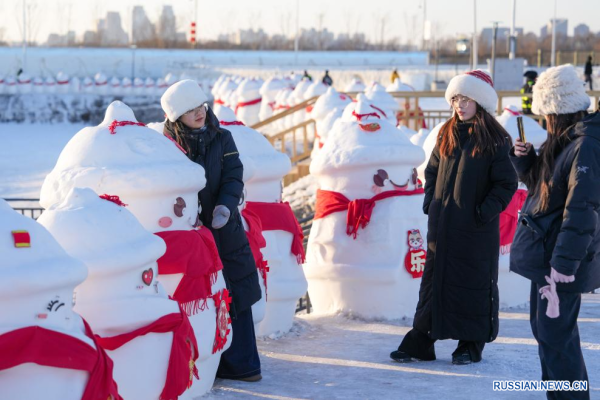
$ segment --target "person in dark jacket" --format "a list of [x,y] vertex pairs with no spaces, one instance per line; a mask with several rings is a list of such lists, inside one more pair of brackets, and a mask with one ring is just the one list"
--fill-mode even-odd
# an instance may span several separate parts
[[[588,377],[581,349],[577,320],[581,303],[581,293],[588,292],[600,287],[600,223],[600,114],[586,115],[590,100],[574,68],[568,65],[549,69],[540,76],[533,91],[533,110],[535,114],[545,115],[548,128],[548,137],[537,156],[531,144],[517,141],[511,153],[511,159],[520,178],[529,188],[529,194],[522,209],[510,256],[510,270],[531,280],[530,319],[533,334],[538,343],[543,380],[587,381]],[[548,398],[589,399],[589,391],[548,392]]]
[[523,114],[532,114],[531,107],[532,102],[530,97],[525,94],[532,94],[533,87],[537,78],[538,74],[537,72],[532,70],[527,70],[524,74],[526,81],[519,92],[526,96],[522,96],[522,110]]
[[192,80],[183,80],[170,87],[161,98],[161,104],[167,117],[164,133],[178,143],[186,152],[189,159],[199,164],[204,168],[207,182],[205,188],[199,192],[198,197],[201,210],[199,217],[203,225],[209,228],[213,234],[224,268],[223,273],[233,300],[231,310],[233,338],[230,348],[222,353],[216,377],[248,381],[257,381],[261,379],[260,361],[257,350],[251,306],[261,298],[261,294],[256,267],[238,209],[243,190],[243,167],[231,133],[219,126],[218,120],[210,108],[206,104],[207,98],[197,82]]
[[485,343],[493,341],[498,333],[498,310],[499,304],[497,283],[499,251],[499,214],[506,208],[517,188],[517,178],[508,156],[512,143],[510,136],[494,118],[497,96],[490,77],[484,71],[476,70],[457,76],[450,81],[445,97],[454,109],[453,116],[443,125],[426,169],[425,196],[423,210],[428,215],[427,256],[412,330],[407,333],[397,351],[391,353],[391,359],[400,362],[408,362],[416,359],[426,361],[436,359],[434,344],[439,339],[458,339],[458,345],[452,356],[452,363],[461,365],[480,361]]
[[312,76],[306,71],[308,70],[304,70],[304,73],[302,77],[302,80],[307,80],[312,82]]
[[322,83],[326,85],[327,86],[332,86],[333,82],[332,78],[330,77],[328,69],[327,71],[326,69],[325,74],[322,79]]
[[584,69],[585,83],[589,83],[589,87],[590,91],[593,91],[593,81],[592,76],[593,72],[592,67],[592,56],[588,56],[588,59],[585,65]]

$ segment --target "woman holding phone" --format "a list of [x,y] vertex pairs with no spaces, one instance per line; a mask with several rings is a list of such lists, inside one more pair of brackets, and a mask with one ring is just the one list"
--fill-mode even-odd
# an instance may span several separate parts
[[437,142],[425,171],[425,195],[423,209],[428,216],[427,258],[412,330],[407,333],[398,349],[390,354],[391,359],[400,362],[436,359],[434,344],[438,339],[458,339],[458,345],[452,356],[452,363],[460,365],[480,361],[485,343],[493,341],[498,333],[498,308],[499,304],[497,283],[499,250],[499,214],[506,208],[517,188],[517,178],[508,156],[512,143],[510,136],[494,117],[498,98],[488,73],[478,70],[453,77],[444,96],[453,109],[453,115],[441,128]]
[[[590,100],[574,68],[568,65],[548,69],[539,77],[533,89],[533,112],[538,115],[544,115],[548,125],[548,137],[537,155],[530,144],[518,139],[511,153],[511,159],[520,178],[529,188],[529,193],[520,215],[519,223],[511,249],[510,270],[531,280],[530,321],[533,334],[538,343],[543,380],[587,381],[588,377],[581,349],[577,323],[581,302],[581,293],[588,292],[600,287],[600,217],[600,114],[587,115]],[[589,399],[589,391],[570,391],[568,398]],[[563,398],[558,396],[553,392],[552,398]]]

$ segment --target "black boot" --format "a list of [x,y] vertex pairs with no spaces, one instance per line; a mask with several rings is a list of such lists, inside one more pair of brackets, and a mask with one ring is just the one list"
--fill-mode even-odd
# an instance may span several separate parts
[[452,364],[457,365],[467,365],[472,363],[474,361],[472,361],[470,353],[467,351],[461,353],[452,355]]
[[419,361],[419,359],[413,357],[406,353],[399,350],[397,350],[390,353],[390,358],[395,361],[401,363],[407,363],[415,361]]

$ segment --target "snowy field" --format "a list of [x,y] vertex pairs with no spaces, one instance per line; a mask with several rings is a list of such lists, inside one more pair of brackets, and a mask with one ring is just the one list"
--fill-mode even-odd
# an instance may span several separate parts
[[[369,322],[346,316],[332,316],[298,315],[292,332],[278,339],[263,338],[258,343],[263,365],[263,381],[253,384],[218,380],[213,391],[202,399],[426,399],[430,398],[459,399],[543,399],[545,394],[521,392],[510,393],[492,392],[492,381],[512,379],[525,380],[538,380],[541,375],[536,345],[529,326],[527,309],[502,310],[499,339],[487,346],[481,363],[468,366],[452,366],[451,354],[457,343],[452,341],[439,342],[437,346],[438,361],[403,365],[392,362],[388,356],[398,345],[412,324],[410,320],[389,322],[373,321]],[[83,126],[70,124],[43,125],[37,124],[0,124],[0,197],[37,197],[45,175],[52,169],[64,145]],[[600,398],[600,295],[585,295],[579,323],[585,357],[592,388],[592,398]]]
[[[485,346],[482,362],[465,366],[451,365],[451,354],[456,346],[457,341],[441,341],[436,344],[437,361],[400,364],[389,359],[389,353],[397,348],[404,334],[410,329],[411,321],[379,322],[367,322],[342,316],[321,317],[312,315],[297,316],[293,331],[279,340],[259,340],[258,345],[261,356],[263,381],[254,384],[217,380],[213,392],[203,397],[207,399],[417,399],[544,399],[545,392],[493,392],[492,385],[493,380],[539,380],[541,375],[536,343],[531,333],[527,309],[500,312],[500,332],[496,341]],[[591,384],[591,399],[600,398],[600,295],[584,295],[579,321],[583,351]]]

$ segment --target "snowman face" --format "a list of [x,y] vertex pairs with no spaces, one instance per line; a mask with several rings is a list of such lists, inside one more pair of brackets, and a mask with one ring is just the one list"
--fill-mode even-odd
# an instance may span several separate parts
[[199,210],[197,191],[192,193],[167,195],[159,197],[151,197],[147,196],[139,197],[128,197],[126,200],[129,209],[146,229],[152,232],[171,230],[190,230],[199,225],[200,222],[198,214]]
[[377,194],[382,192],[386,190],[408,190],[412,182],[412,176],[406,177],[400,177],[398,174],[398,178],[393,178],[389,175],[387,171],[383,169],[378,169],[376,173],[373,177],[373,184],[372,191]]
[[43,325],[60,326],[65,324],[63,322],[71,320],[72,314],[71,299],[64,298],[60,294],[56,294],[47,299],[47,301],[42,305],[40,304],[39,310],[36,314],[36,319],[38,324]]

